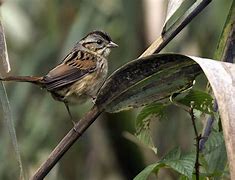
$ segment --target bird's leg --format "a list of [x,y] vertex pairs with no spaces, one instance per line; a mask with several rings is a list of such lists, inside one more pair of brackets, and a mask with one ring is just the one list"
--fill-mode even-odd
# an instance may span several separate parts
[[76,123],[73,121],[73,118],[69,108],[69,106],[67,102],[64,102],[66,108],[69,115],[70,119],[73,124],[74,127]]

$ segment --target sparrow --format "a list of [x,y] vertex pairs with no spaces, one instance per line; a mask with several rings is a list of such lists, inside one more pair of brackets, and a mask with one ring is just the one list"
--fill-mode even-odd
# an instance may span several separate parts
[[107,76],[108,69],[108,65],[107,58],[110,53],[111,49],[119,46],[112,41],[111,37],[105,32],[101,31],[92,31],[79,41],[75,45],[65,58],[63,59],[61,63],[51,70],[44,76],[39,77],[35,76],[11,76],[0,78],[0,80],[5,81],[9,81],[28,82],[37,85],[51,93],[52,97],[56,100],[64,103],[71,119],[73,119],[69,109],[69,105],[72,104],[79,103],[79,104],[83,103],[90,98],[95,99],[98,91],[104,82]]

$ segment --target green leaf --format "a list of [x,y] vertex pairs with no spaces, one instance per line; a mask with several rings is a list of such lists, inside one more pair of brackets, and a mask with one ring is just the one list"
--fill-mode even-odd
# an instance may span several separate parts
[[219,147],[224,145],[224,140],[222,132],[216,132],[212,131],[209,137],[207,143],[206,141],[204,153],[210,153],[215,150]]
[[195,153],[188,154],[186,155],[182,155],[180,149],[178,148],[176,148],[171,151],[160,161],[154,164],[148,166],[133,179],[136,180],[146,180],[150,174],[154,172],[157,174],[160,169],[164,167],[170,168],[174,170],[188,178],[191,179],[193,175],[195,159]]
[[231,7],[229,13],[227,17],[226,22],[223,28],[223,30],[219,39],[219,44],[218,42],[217,48],[214,55],[214,59],[220,60],[233,63],[235,62],[234,47],[234,32],[235,14],[235,2],[233,1],[231,1]]
[[141,110],[136,119],[136,123],[137,133],[138,131],[138,130],[142,128],[146,123],[146,119],[150,119],[152,116],[162,118],[164,115],[164,111],[165,107],[164,104],[157,103],[153,103],[151,104],[146,106]]
[[189,180],[189,178],[183,175],[182,174],[179,178],[179,180]]
[[172,93],[180,92],[192,86],[193,85],[193,81],[197,75],[201,73],[201,69],[192,59],[185,56],[174,54],[157,54],[131,61],[116,71],[109,77],[101,88],[97,96],[96,105],[103,108],[109,112],[116,112],[142,106],[156,102],[167,102]]
[[137,139],[140,140],[141,144],[142,143],[152,150],[153,150],[154,153],[157,154],[157,149],[154,144],[152,139],[151,132],[149,129],[145,129],[141,130],[138,134],[136,134]]
[[202,91],[196,90],[189,90],[191,91],[187,92],[187,95],[181,99],[177,98],[177,97],[175,98],[180,100],[175,100],[179,103],[185,105],[189,107],[191,107],[192,102],[193,104],[194,109],[196,109],[207,114],[211,114],[212,115],[214,114],[213,109],[213,98],[207,93]]
[[184,175],[188,177],[189,179],[192,176],[194,169],[195,153],[187,155],[183,155],[178,159],[173,159],[166,162],[165,163],[165,164],[173,169],[179,173]]
[[164,116],[164,112],[165,106],[162,104],[156,103],[154,103],[144,107],[138,115],[136,121],[136,136],[140,141],[142,143],[155,152],[153,153],[157,153],[157,149],[154,144],[151,136],[150,125],[151,120],[156,117],[157,117],[160,119]]
[[156,164],[152,164],[148,166],[135,177],[134,180],[147,180],[149,175],[153,172],[155,171],[153,170],[157,167],[158,167],[159,164],[157,162]]
[[168,153],[162,161],[166,165],[173,169],[179,173],[184,175],[189,178],[191,178],[194,170],[195,158],[195,153],[188,154],[186,155],[182,155],[180,150],[181,149],[177,148]]
[[208,140],[205,145],[205,149],[204,151],[205,157],[204,157],[208,165],[206,169],[208,174],[215,174],[215,176],[221,175],[224,171],[225,167],[227,163],[227,158],[225,144],[222,132],[212,132],[209,137]]
[[175,148],[168,152],[169,153],[165,155],[162,160],[168,162],[166,161],[171,161],[173,159],[179,159],[181,155],[181,152],[179,148],[177,148],[179,147]]

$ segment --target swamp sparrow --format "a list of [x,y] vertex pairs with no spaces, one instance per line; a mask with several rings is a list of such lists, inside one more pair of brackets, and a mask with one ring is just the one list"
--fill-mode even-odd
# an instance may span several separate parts
[[41,77],[31,76],[12,76],[0,78],[0,80],[5,81],[10,81],[29,82],[35,84],[48,91],[49,91],[54,99],[64,102],[71,118],[72,118],[69,108],[68,104],[73,103],[82,103],[86,100],[90,98],[95,98],[98,91],[107,76],[108,66],[106,57],[109,55],[111,49],[119,46],[113,42],[108,34],[104,32],[100,31],[91,32],[78,42],[75,45],[71,52],[64,58],[62,62],[53,69],[46,75]]

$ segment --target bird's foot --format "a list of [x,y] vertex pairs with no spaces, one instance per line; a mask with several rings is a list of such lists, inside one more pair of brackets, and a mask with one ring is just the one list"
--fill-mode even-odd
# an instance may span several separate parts
[[73,125],[73,129],[76,133],[77,132],[76,125],[76,123],[72,118],[71,121]]
[[92,103],[95,104],[97,97],[98,96],[91,96],[92,100]]

